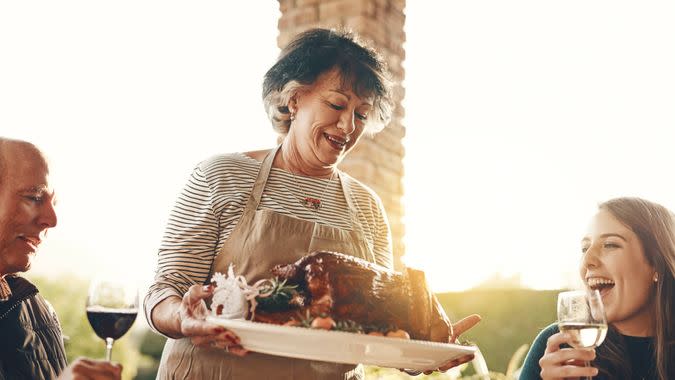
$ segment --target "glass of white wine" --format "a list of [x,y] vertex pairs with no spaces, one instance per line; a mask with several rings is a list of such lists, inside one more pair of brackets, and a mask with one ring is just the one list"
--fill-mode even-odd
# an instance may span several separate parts
[[[569,333],[572,337],[572,341],[570,345],[575,348],[595,348],[602,344],[606,336],[608,327],[601,296],[599,290],[579,290],[559,293],[557,306],[558,326],[561,332]],[[584,365],[588,366],[590,365],[587,361]]]

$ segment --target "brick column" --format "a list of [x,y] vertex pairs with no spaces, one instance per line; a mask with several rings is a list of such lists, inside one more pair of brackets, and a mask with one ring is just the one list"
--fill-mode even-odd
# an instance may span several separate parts
[[401,83],[404,78],[404,71],[402,64],[405,54],[402,44],[405,40],[404,25],[405,17],[404,12],[405,0],[279,0],[281,15],[278,23],[279,35],[277,41],[280,48],[284,47],[295,34],[313,27],[347,27],[357,33],[383,54],[387,61],[395,83],[394,89],[396,106],[391,123],[381,132],[372,138],[364,137],[342,164],[341,168],[373,189],[383,200],[389,219],[393,235],[395,264],[397,268],[402,268],[401,259],[405,252],[403,241],[404,227],[402,220],[404,210],[401,205],[404,149],[401,141],[406,132],[402,122],[404,110],[401,104],[405,93]]

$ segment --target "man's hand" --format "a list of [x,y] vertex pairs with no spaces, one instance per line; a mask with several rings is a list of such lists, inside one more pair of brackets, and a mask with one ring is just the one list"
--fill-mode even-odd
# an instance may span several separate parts
[[122,366],[119,364],[113,363],[106,361],[96,360],[85,358],[79,358],[67,367],[57,380],[117,380],[121,379]]

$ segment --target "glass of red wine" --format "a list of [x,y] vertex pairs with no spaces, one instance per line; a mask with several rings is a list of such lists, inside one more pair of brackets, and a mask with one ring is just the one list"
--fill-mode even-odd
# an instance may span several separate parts
[[139,299],[137,287],[128,281],[124,281],[122,277],[117,278],[98,276],[91,281],[89,289],[86,308],[88,320],[96,335],[103,339],[106,344],[106,360],[111,361],[112,347],[115,340],[123,336],[132,326],[137,316]]

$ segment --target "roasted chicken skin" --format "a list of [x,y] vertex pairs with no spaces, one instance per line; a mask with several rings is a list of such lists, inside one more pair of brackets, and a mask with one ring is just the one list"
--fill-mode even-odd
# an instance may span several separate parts
[[407,331],[413,339],[441,342],[447,343],[452,331],[452,326],[441,305],[428,288],[424,272],[408,268],[402,274],[362,259],[336,252],[316,251],[290,264],[276,266],[271,270],[271,274],[289,285],[295,285],[298,292],[289,309],[282,311],[269,311],[259,307],[255,315],[255,321],[279,324],[284,324],[290,320],[303,318],[308,314],[312,316],[330,316],[336,321],[353,321],[363,326],[373,326],[390,327]]

